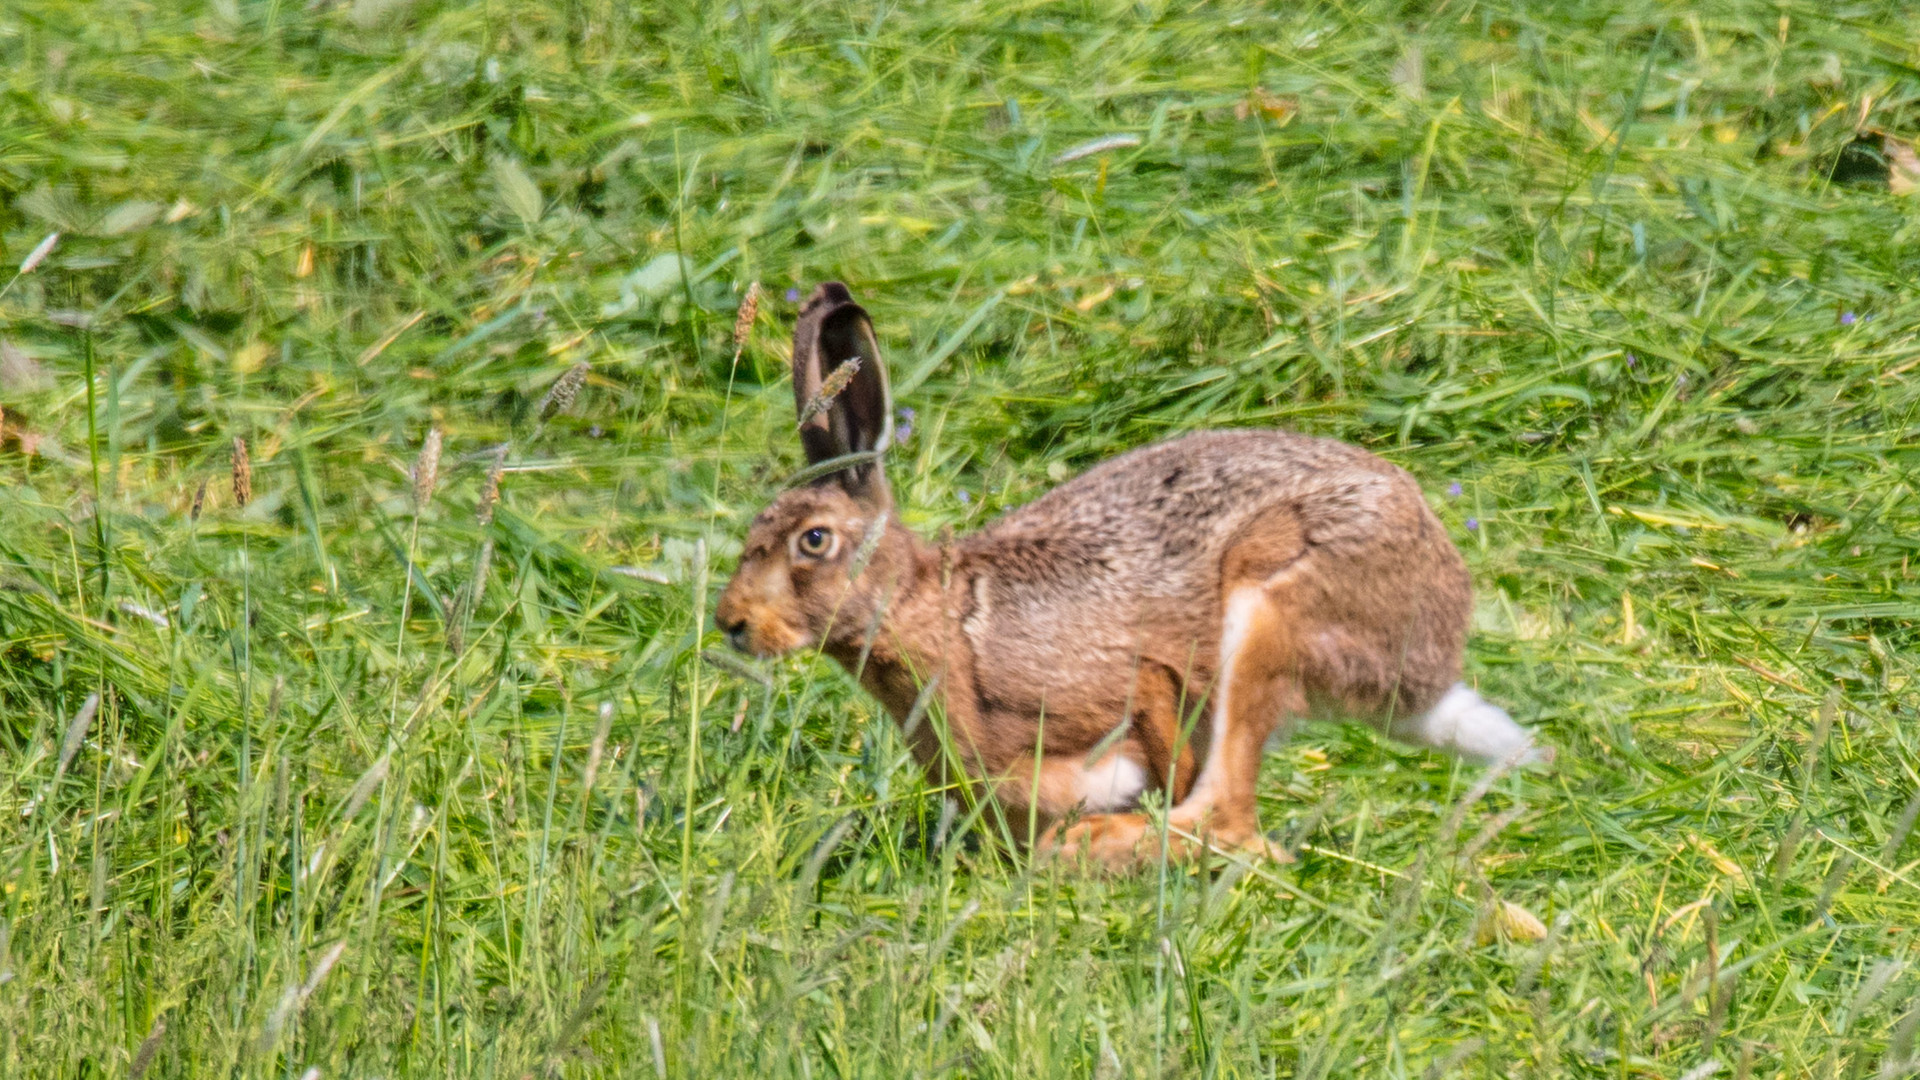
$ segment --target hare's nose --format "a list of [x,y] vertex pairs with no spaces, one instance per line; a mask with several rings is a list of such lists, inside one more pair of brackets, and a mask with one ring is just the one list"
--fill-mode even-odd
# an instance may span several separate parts
[[715,617],[719,627],[726,635],[731,645],[737,650],[745,652],[748,648],[746,639],[748,623],[746,617],[737,617],[731,620],[719,617]]

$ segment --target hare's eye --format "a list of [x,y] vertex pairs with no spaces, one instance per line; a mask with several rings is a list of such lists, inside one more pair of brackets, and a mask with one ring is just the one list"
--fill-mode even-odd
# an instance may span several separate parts
[[823,557],[830,552],[834,544],[834,534],[828,529],[821,527],[813,527],[800,534],[797,541],[797,547],[802,554],[812,557]]

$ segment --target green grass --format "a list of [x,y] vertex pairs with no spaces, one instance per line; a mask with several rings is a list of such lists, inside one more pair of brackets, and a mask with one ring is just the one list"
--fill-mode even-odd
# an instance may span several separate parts
[[[766,4],[224,0],[192,5],[33,0],[0,14],[0,278],[54,230],[54,251],[0,297],[0,1072],[29,1076],[480,1077],[1595,1076],[1891,1077],[1913,1072],[1920,844],[1907,838],[1920,759],[1914,681],[1920,535],[1920,200],[1882,138],[1920,136],[1920,32],[1900,3],[1718,2],[1689,11],[1647,2]],[[1497,778],[1342,727],[1311,726],[1270,759],[1262,812],[1300,861],[1083,879],[951,835],[891,725],[836,667],[808,656],[756,670],[702,659],[720,644],[703,620],[750,517],[799,461],[783,370],[789,288],[848,279],[875,314],[914,433],[891,467],[911,524],[966,530],[1118,450],[1201,426],[1280,425],[1361,442],[1418,475],[1469,557],[1480,590],[1469,674],[1560,751],[1554,769]],[[1552,926],[1546,942],[1480,941],[1475,927],[1503,900]],[[432,426],[446,436],[437,492],[416,513],[408,471]],[[542,399],[575,362],[592,370],[573,405],[543,421]],[[494,446],[511,441],[497,515],[475,520]],[[752,280],[770,297],[737,359],[733,314]],[[253,502],[237,508],[228,481],[231,440],[249,443]],[[1114,134],[1138,145],[1067,153]]]

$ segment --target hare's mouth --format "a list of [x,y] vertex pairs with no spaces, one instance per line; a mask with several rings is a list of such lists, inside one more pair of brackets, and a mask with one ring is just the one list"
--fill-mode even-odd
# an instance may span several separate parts
[[737,651],[751,654],[753,651],[749,643],[745,622],[727,629],[725,633],[729,644]]
[[807,636],[779,623],[756,625],[750,620],[743,618],[721,627],[731,647],[737,651],[761,659],[776,657],[803,647],[807,642]]
[[754,640],[754,636],[750,622],[747,618],[742,617],[730,623],[721,623],[720,627],[731,647],[736,651],[752,656],[758,657],[766,655]]

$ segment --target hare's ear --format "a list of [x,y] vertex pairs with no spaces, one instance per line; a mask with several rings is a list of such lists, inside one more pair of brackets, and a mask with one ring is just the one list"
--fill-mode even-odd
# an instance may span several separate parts
[[[820,284],[802,309],[796,326],[792,357],[793,383],[801,439],[809,463],[816,464],[849,454],[884,450],[892,435],[891,406],[886,369],[868,316],[841,282]],[[852,494],[886,500],[888,491],[880,458],[876,456],[830,475]],[[840,370],[848,364],[857,365],[847,374]]]

